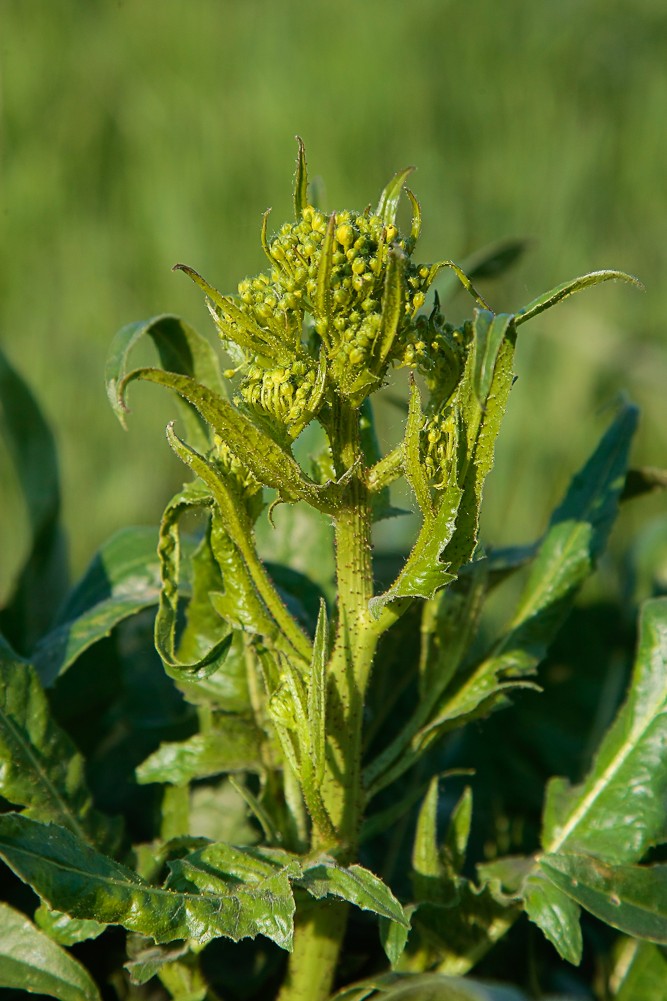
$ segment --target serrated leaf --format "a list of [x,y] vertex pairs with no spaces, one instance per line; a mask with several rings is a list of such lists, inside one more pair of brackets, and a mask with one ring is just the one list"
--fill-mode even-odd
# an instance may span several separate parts
[[628,695],[601,744],[588,774],[582,783],[572,787],[563,779],[552,780],[547,788],[543,824],[542,845],[546,853],[553,854],[560,851],[590,853],[612,862],[633,862],[639,860],[664,829],[667,815],[667,598],[647,601],[642,608],[638,649]]
[[403,462],[405,476],[412,489],[419,508],[425,521],[433,518],[433,504],[430,485],[421,456],[421,437],[424,421],[419,390],[415,381],[411,378],[408,412],[404,442],[404,458]]
[[13,645],[26,654],[51,622],[62,594],[67,586],[67,561],[65,544],[60,522],[60,484],[56,444],[50,428],[27,384],[0,350],[0,426],[15,467],[25,506],[30,533],[29,552],[6,608],[0,611],[0,628]]
[[272,857],[267,853],[247,848],[242,850],[225,844],[214,844],[201,849],[184,858],[169,863],[171,873],[166,886],[181,889],[195,887],[201,892],[232,900],[237,904],[235,939],[263,934],[281,947],[290,950],[292,946],[295,905],[289,878],[301,873],[298,861],[287,853],[274,852]]
[[200,889],[194,880],[185,880],[187,889],[154,886],[147,883],[131,870],[92,849],[64,828],[40,824],[21,815],[5,814],[0,817],[0,855],[20,878],[27,883],[53,908],[64,911],[76,918],[92,919],[108,924],[117,924],[162,943],[191,938],[201,946],[221,935],[235,941],[273,930],[281,945],[289,936],[284,923],[283,911],[275,918],[271,913],[271,899],[268,893],[265,899],[256,891],[235,893],[214,886]]
[[540,867],[552,883],[580,905],[608,924],[629,935],[661,944],[667,944],[667,865],[640,866],[634,865],[612,865],[590,856],[558,853],[544,856],[539,860]]
[[[131,324],[121,329],[113,340],[107,361],[105,374],[108,398],[123,427],[127,410],[124,400],[123,385],[127,377],[129,357],[137,342],[147,336],[151,338],[158,352],[161,366],[168,372],[187,376],[208,386],[213,393],[224,395],[225,391],[216,354],[206,339],[186,323],[176,316],[165,314],[144,321]],[[209,436],[199,414],[191,402],[182,398],[178,403],[189,437],[197,447],[204,449],[208,448]]]
[[47,995],[60,1001],[101,1001],[98,988],[88,972],[77,960],[33,925],[24,915],[5,904],[0,902],[0,987]]
[[406,180],[415,168],[411,166],[399,171],[394,175],[383,190],[378,203],[375,214],[381,217],[385,226],[393,225],[395,222],[399,200]]
[[101,547],[78,584],[70,593],[53,629],[37,643],[32,660],[43,684],[48,687],[73,664],[84,651],[110,633],[118,623],[144,609],[157,603],[160,591],[159,563],[157,557],[157,534],[153,528],[128,528],[120,531]]
[[64,946],[69,946],[97,938],[104,930],[106,926],[93,920],[75,919],[64,913],[50,908],[42,902],[33,915],[36,925],[47,934],[50,939]]
[[211,728],[184,741],[164,743],[138,766],[135,773],[138,783],[143,784],[155,782],[175,784],[184,784],[193,780],[223,773],[243,771],[257,771],[260,767],[260,750],[261,734],[253,720],[232,714],[215,714]]
[[401,905],[391,891],[381,879],[360,865],[342,866],[326,855],[310,861],[296,882],[318,900],[331,895],[339,897],[364,910],[368,910],[392,920],[405,927],[409,927],[409,922]]
[[580,909],[576,902],[551,883],[543,873],[535,872],[530,874],[524,882],[521,891],[524,908],[531,921],[537,925],[563,958],[574,965],[579,965],[581,960],[583,944],[580,923]]
[[52,820],[66,827],[83,839],[91,842],[110,833],[110,821],[95,811],[85,777],[85,762],[67,735],[54,721],[43,689],[32,666],[7,656],[0,644],[0,794],[10,803],[25,807],[26,815],[43,821]]
[[368,605],[373,616],[377,618],[385,605],[389,602],[402,597],[421,597],[430,598],[440,589],[455,579],[455,575],[449,572],[450,563],[441,561],[441,556],[445,550],[455,531],[462,492],[458,485],[451,483],[442,495],[436,512],[432,519],[425,520],[413,548],[396,580],[387,591],[372,598]]
[[575,293],[586,288],[611,280],[629,282],[643,291],[644,287],[638,279],[621,271],[611,270],[602,270],[583,275],[574,279],[564,282],[538,297],[515,314],[515,322],[517,326],[536,315],[550,308],[557,303]]

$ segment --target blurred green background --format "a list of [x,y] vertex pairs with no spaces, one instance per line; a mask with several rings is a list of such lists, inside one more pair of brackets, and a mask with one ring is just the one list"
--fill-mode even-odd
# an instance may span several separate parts
[[[667,361],[664,345],[667,203],[667,7],[663,0],[474,0],[337,0],[336,4],[298,0],[0,0],[0,231],[0,342],[35,390],[57,434],[74,573],[80,571],[96,546],[116,528],[127,523],[154,523],[184,474],[163,436],[174,405],[154,387],[135,387],[129,433],[122,432],[105,400],[102,367],[116,328],[161,312],[177,312],[204,331],[211,328],[199,291],[170,267],[177,261],[189,262],[225,291],[265,265],[258,239],[261,215],[270,204],[275,225],[290,215],[296,132],[306,141],[311,174],[325,179],[325,208],[361,208],[374,200],[391,173],[408,163],[419,167],[411,183],[422,204],[425,221],[420,257],[461,261],[475,249],[504,237],[529,237],[530,249],[509,276],[481,287],[495,309],[517,309],[543,290],[584,271],[612,266],[640,276],[648,291],[610,284],[571,300],[522,329],[517,363],[519,377],[486,500],[485,537],[497,542],[521,541],[539,532],[566,479],[593,447],[621,391],[643,407],[635,461],[667,466]],[[2,533],[0,597],[19,563],[29,537],[9,456],[0,450]],[[665,502],[660,496],[629,508],[621,523],[621,538],[630,536],[635,518],[659,517]],[[400,413],[383,409],[387,435],[396,434]],[[450,306],[456,320],[472,305],[457,293]],[[381,541],[390,546],[401,524],[393,522]]]

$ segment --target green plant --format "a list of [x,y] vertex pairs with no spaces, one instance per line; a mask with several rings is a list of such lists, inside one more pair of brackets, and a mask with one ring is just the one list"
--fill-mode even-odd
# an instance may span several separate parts
[[[665,832],[667,604],[658,597],[642,606],[638,651],[628,693],[579,782],[554,777],[547,783],[541,824],[536,815],[544,789],[525,794],[520,832],[483,834],[475,821],[478,797],[470,740],[501,760],[513,743],[511,728],[493,727],[515,698],[530,720],[533,677],[606,544],[624,488],[637,411],[623,404],[536,543],[512,550],[484,551],[478,541],[479,504],[513,379],[512,363],[518,327],[573,293],[609,279],[636,280],[616,271],[596,272],[562,284],[513,314],[494,314],[467,276],[451,260],[423,266],[414,260],[422,213],[402,170],[386,186],[375,211],[324,214],[309,203],[305,153],[300,142],[294,193],[295,219],[269,239],[267,212],[261,231],[270,271],[241,283],[237,297],[222,295],[191,268],[179,265],[202,289],[232,366],[222,373],[211,345],[180,319],[165,315],[124,328],[114,340],[106,377],[111,404],[124,422],[128,385],[142,379],[175,390],[180,410],[179,432],[168,426],[169,444],[194,475],[163,512],[159,533],[129,528],[107,544],[51,621],[43,601],[41,620],[28,627],[33,585],[25,573],[3,618],[0,789],[8,807],[0,816],[0,854],[16,877],[1,913],[8,946],[0,956],[0,983],[69,999],[99,997],[85,964],[120,997],[137,997],[153,977],[172,998],[279,998],[283,1001],[368,998],[519,999],[546,973],[494,968],[492,946],[508,938],[523,911],[571,965],[582,958],[580,907],[626,935],[597,996],[627,998],[619,969],[660,985],[665,960],[651,943],[667,942],[667,871],[655,852]],[[5,365],[4,383],[34,418],[8,427],[34,517],[33,565],[57,575],[57,477],[48,430],[18,377]],[[413,548],[393,573],[372,564],[373,521],[398,515],[389,488],[403,476],[409,484],[422,520]],[[406,426],[400,442],[381,455],[370,397],[407,368]],[[455,328],[426,296],[442,270],[452,271],[476,302],[472,319]],[[260,558],[256,540],[267,502],[269,523],[289,513],[282,531],[305,540],[306,551],[291,547],[301,570]],[[485,611],[498,583],[525,575],[509,621],[492,635]],[[161,367],[129,368],[129,353],[147,335],[157,348]],[[401,235],[395,220],[403,191],[413,209],[409,235]],[[474,968],[518,985],[500,986],[463,976]],[[21,883],[42,898],[31,924]],[[657,480],[645,471],[625,491],[641,493]],[[46,491],[34,489],[46,456],[51,470]],[[251,957],[224,944],[256,938]],[[146,637],[156,602],[154,640],[164,674]],[[117,924],[128,930],[126,944],[107,929]],[[509,782],[499,812],[508,819]],[[379,937],[365,914],[379,917]]]

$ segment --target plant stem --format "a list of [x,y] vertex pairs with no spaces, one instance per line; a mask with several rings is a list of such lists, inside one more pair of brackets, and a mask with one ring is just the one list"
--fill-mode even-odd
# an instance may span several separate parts
[[330,995],[347,919],[348,905],[339,901],[325,900],[317,903],[296,920],[294,950],[290,956],[286,978],[276,1001],[324,1001]]

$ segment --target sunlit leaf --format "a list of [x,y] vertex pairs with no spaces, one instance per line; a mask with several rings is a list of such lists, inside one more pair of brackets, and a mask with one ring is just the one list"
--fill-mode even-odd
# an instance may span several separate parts
[[397,922],[405,927],[409,926],[404,910],[391,891],[381,879],[360,865],[342,866],[326,855],[310,861],[296,882],[318,900],[328,896],[340,897],[362,909],[371,911]]
[[410,166],[399,171],[395,174],[382,191],[379,202],[376,209],[375,214],[381,217],[386,227],[395,224],[398,205],[405,182],[410,174],[414,171],[414,167]]
[[136,768],[137,781],[142,784],[154,782],[181,784],[197,779],[222,773],[257,770],[260,766],[260,734],[253,720],[230,714],[215,714],[211,727],[185,741],[164,743]]
[[580,910],[578,904],[549,881],[543,873],[536,872],[529,875],[522,887],[521,891],[525,910],[531,920],[537,925],[563,958],[575,966],[581,962],[583,944],[580,923]]
[[621,271],[609,270],[593,272],[562,283],[549,291],[539,296],[515,314],[515,322],[517,326],[527,320],[551,307],[562,300],[581,290],[610,280],[631,283],[643,291],[644,287],[638,279]]
[[99,990],[87,970],[71,955],[32,924],[27,917],[4,903],[0,903],[0,987],[44,995],[64,1001],[100,1001]]

